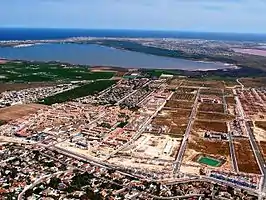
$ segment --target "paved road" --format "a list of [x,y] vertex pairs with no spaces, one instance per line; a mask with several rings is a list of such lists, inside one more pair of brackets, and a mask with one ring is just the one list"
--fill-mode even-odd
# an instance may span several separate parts
[[[243,120],[244,122],[244,128],[248,136],[252,149],[258,164],[262,174],[263,178],[263,180],[260,187],[261,191],[264,194],[262,195],[266,195],[266,171],[264,159],[261,153],[259,148],[252,130],[245,118],[245,113],[243,109],[242,105],[238,97],[239,96],[235,96],[236,104],[237,102],[237,107],[239,111],[240,116],[240,120]],[[236,90],[234,88],[233,90],[234,94],[236,94]]]
[[189,194],[180,196],[166,197],[162,197],[149,194],[145,194],[149,197],[152,197],[154,199],[169,200],[176,199],[174,200],[179,199],[184,199],[199,197],[204,197],[204,194]]
[[228,109],[227,102],[226,102],[224,90],[222,90],[223,96],[223,101],[224,113],[227,114],[228,113]]
[[115,105],[119,105],[121,103],[126,99],[136,93],[139,89],[143,88],[152,82],[153,81],[148,81],[148,82],[144,84],[141,88],[135,90],[124,97],[118,101]]
[[245,122],[245,125],[248,133],[249,139],[251,143],[252,149],[254,153],[256,159],[262,173],[263,177],[263,181],[261,187],[261,191],[264,193],[266,193],[266,171],[264,159],[257,144],[255,137],[253,133],[253,132],[248,124],[248,122]]
[[262,98],[254,88],[252,88],[252,93],[256,96],[256,100],[260,101],[258,102],[260,103],[264,105],[265,105],[264,100]]
[[228,134],[229,138],[229,141],[230,153],[232,161],[233,169],[237,174],[239,171],[237,161],[236,159],[235,148],[234,148],[232,136],[230,130]]
[[199,88],[197,94],[196,98],[195,99],[193,108],[190,115],[189,120],[186,131],[183,138],[178,155],[174,163],[174,168],[173,173],[175,174],[178,170],[179,172],[180,167],[186,147],[189,135],[191,131],[191,129],[195,119],[197,110],[198,102],[199,97],[201,88]]
[[244,85],[238,80],[240,79],[235,80],[237,81],[237,84],[238,82],[241,86],[242,90],[244,89]]
[[18,200],[22,200],[25,198],[23,197],[26,191],[34,187],[45,180],[61,174],[64,173],[66,173],[72,171],[72,169],[65,171],[60,171],[52,174],[46,175],[43,176],[37,179],[31,184],[25,187],[22,192],[18,195]]

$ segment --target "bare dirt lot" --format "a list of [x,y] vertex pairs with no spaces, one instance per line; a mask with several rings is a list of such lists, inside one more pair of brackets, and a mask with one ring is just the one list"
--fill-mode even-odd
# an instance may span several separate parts
[[153,124],[159,126],[164,126],[168,127],[168,131],[170,135],[183,135],[185,132],[187,125],[188,121],[188,117],[190,113],[190,110],[179,109],[175,109],[174,111],[163,109],[160,113],[160,114],[156,116],[152,123]]
[[[224,94],[226,95],[233,96],[234,94],[232,89],[231,88],[228,88],[224,89]],[[240,86],[240,85],[239,84],[239,86]]]
[[175,87],[179,86],[182,81],[181,79],[172,79],[174,80],[170,80],[166,82],[171,86]]
[[162,117],[175,119],[180,118],[188,118],[190,114],[191,111],[190,110],[182,109],[173,109],[175,110],[162,109],[159,114],[160,115],[157,115]]
[[195,93],[197,90],[198,89],[187,87],[180,87],[177,89],[177,93]]
[[211,88],[207,88],[205,89],[201,89],[200,92],[201,94],[210,95],[216,95],[221,96],[223,94],[221,89]]
[[225,99],[227,104],[230,105],[235,105],[236,104],[235,100],[233,96],[226,96]]
[[255,124],[257,127],[262,129],[266,131],[266,121],[256,121]]
[[0,120],[4,121],[8,121],[17,119],[27,115],[32,114],[36,112],[40,109],[46,107],[46,106],[38,104],[24,104],[22,105],[17,105],[5,108],[0,109]]
[[220,165],[219,169],[231,170],[231,162],[229,146],[228,142],[222,141],[216,141],[206,140],[195,135],[191,135],[187,146],[183,162],[183,164],[188,164],[199,165],[199,163],[195,162],[195,158],[196,156],[204,154],[204,155],[211,156],[215,158],[224,160],[225,162],[221,167]]
[[183,135],[185,132],[187,126],[188,120],[186,119],[181,119],[175,118],[177,119],[171,118],[161,117],[157,117],[153,120],[152,124],[154,124],[158,126],[164,126],[168,127],[169,131],[167,132],[171,135]]
[[241,78],[240,81],[245,87],[262,87],[266,85],[266,77],[260,77],[262,78],[257,77],[255,78]]
[[200,121],[198,120],[194,122],[193,129],[196,130],[200,130],[198,129],[209,131],[222,132],[226,133],[227,131],[227,124],[225,122],[221,122],[205,121]]
[[166,103],[165,108],[172,108],[170,109],[174,108],[179,109],[177,108],[184,109],[189,109],[191,110],[193,106],[193,102],[182,101],[170,100]]
[[253,152],[249,141],[250,140],[238,140],[234,141],[235,152],[239,170],[241,172],[249,173],[260,174],[260,170],[257,163]]
[[195,97],[195,94],[187,93],[174,93],[174,94],[171,99],[172,100],[182,100],[189,101],[193,101]]
[[242,87],[238,84],[240,83],[237,83],[236,79],[235,81],[233,80],[231,80],[229,81],[225,81],[224,83],[225,87],[227,87],[231,88],[237,86]]
[[235,116],[221,113],[212,113],[202,112],[198,112],[197,114],[197,118],[201,120],[210,121],[221,121],[225,122],[226,121],[230,121],[234,119],[234,117]]
[[167,135],[163,135],[157,136],[152,134],[146,133],[139,137],[137,141],[136,141],[126,149],[125,150],[125,155],[130,155],[131,157],[140,158],[151,159],[158,158],[164,160],[174,161],[176,155],[181,142],[181,138],[172,138],[171,136]]
[[7,60],[0,59],[0,64],[3,64],[7,63]]
[[260,141],[259,143],[261,152],[263,155],[265,161],[266,159],[266,141]]
[[223,104],[207,103],[201,103],[198,109],[199,111],[206,112],[211,112],[224,113],[224,108]]
[[229,148],[229,146],[227,142],[213,141],[208,140],[204,140],[200,138],[198,139],[193,141],[189,141],[188,146],[189,149],[192,149],[196,151],[204,154],[213,155],[217,155],[226,157],[230,155]]
[[196,81],[184,81],[186,82],[182,85],[193,87],[206,87],[215,88],[219,88],[223,89],[225,87],[223,82],[221,81],[198,81],[194,80]]

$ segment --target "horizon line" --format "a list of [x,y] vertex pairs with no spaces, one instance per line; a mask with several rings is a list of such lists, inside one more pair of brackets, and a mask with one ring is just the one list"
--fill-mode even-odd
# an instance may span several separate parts
[[207,31],[189,30],[174,30],[168,29],[170,30],[160,29],[142,29],[116,28],[86,28],[64,27],[66,28],[62,27],[58,28],[59,27],[1,27],[0,25],[0,29],[28,29],[45,30],[43,29],[50,30],[81,30],[102,31],[137,31],[156,32],[166,32],[179,33],[177,32],[184,33],[203,33],[222,34],[229,34],[248,35],[265,35],[266,37],[266,33],[247,32],[227,32],[211,31]]

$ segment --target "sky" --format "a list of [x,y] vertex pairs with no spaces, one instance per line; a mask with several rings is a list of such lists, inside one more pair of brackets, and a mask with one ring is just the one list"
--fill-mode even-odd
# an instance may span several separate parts
[[96,29],[128,29],[151,30],[168,30],[189,31],[212,32],[260,33],[266,33],[266,0],[1,0],[0,9],[0,27],[55,28],[73,28]]

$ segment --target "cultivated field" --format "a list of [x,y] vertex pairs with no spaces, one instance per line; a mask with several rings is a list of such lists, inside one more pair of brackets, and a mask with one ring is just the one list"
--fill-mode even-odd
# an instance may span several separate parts
[[8,62],[0,65],[0,75],[1,73],[0,82],[16,82],[20,83],[37,82],[50,82],[59,81],[64,82],[84,80],[107,79],[112,78],[115,73],[113,72],[98,71],[94,72],[90,71],[87,67],[83,66],[66,65],[55,63],[41,63],[33,62],[35,63],[27,62]]
[[40,109],[45,108],[45,106],[44,105],[34,104],[25,104],[21,105],[16,105],[5,108],[0,109],[0,120],[4,121],[8,121],[17,119],[27,115],[32,114],[36,112]]
[[234,143],[235,150],[238,167],[240,172],[251,173],[260,174],[260,170],[257,163],[253,152],[250,144],[249,140],[235,140]]

